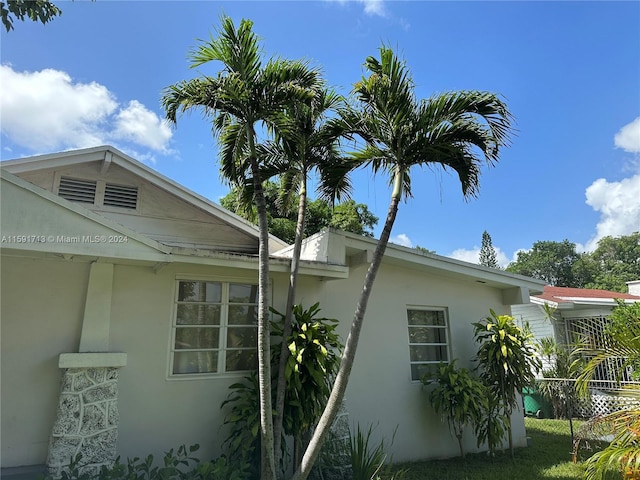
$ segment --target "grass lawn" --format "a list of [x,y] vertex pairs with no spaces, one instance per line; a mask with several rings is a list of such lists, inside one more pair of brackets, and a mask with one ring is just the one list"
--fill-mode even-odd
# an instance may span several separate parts
[[408,469],[405,480],[540,480],[548,479],[563,480],[576,480],[582,477],[582,466],[572,464],[571,453],[572,447],[568,421],[556,420],[541,420],[525,418],[527,434],[533,440],[530,447],[517,449],[513,461],[508,452],[500,453],[492,460],[484,454],[468,454],[464,461],[460,458],[453,459],[402,464],[398,468]]

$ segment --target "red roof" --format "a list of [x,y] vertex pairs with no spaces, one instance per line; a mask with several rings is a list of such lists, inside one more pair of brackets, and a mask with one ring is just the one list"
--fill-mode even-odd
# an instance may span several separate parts
[[592,289],[586,289],[563,287],[545,286],[542,294],[533,296],[542,300],[560,303],[569,303],[578,299],[623,299],[640,301],[640,296],[632,295],[627,293],[623,293],[604,290]]

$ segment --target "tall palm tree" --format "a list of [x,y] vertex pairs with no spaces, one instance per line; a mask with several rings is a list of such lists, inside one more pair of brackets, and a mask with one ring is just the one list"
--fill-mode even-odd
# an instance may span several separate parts
[[[338,144],[342,131],[333,124],[328,122],[330,115],[343,105],[343,98],[334,91],[327,88],[323,85],[318,85],[313,99],[307,103],[300,102],[287,106],[276,127],[276,141],[265,144],[264,154],[276,171],[280,172],[282,197],[281,204],[290,205],[293,194],[298,194],[298,207],[296,229],[290,268],[289,283],[282,338],[290,337],[302,242],[304,234],[307,202],[308,181],[312,170],[317,169],[322,173],[325,167],[335,164],[339,157]],[[275,451],[280,452],[285,395],[285,367],[289,353],[287,344],[283,341],[281,345],[280,362],[277,379],[274,430]],[[344,182],[339,185],[324,185],[324,190],[332,190],[337,197],[347,192],[349,182]]]
[[367,58],[365,66],[370,75],[354,85],[354,92],[362,107],[361,111],[346,111],[343,120],[347,129],[360,134],[366,141],[366,146],[353,157],[354,162],[369,164],[375,172],[385,172],[389,174],[392,192],[386,220],[371,263],[366,275],[362,292],[357,304],[341,363],[327,407],[321,418],[298,471],[294,474],[294,480],[306,479],[320,451],[325,437],[336,416],[348,383],[371,290],[385,251],[396,216],[400,200],[411,195],[411,168],[417,166],[440,167],[453,170],[458,174],[465,199],[478,194],[480,167],[484,161],[491,166],[499,159],[499,149],[508,143],[511,127],[511,115],[506,106],[495,94],[476,91],[451,92],[437,95],[427,100],[416,100],[414,92],[414,85],[407,67],[390,48],[383,46],[380,50],[380,60],[373,57]]
[[211,37],[190,53],[191,67],[198,67],[212,61],[221,62],[222,68],[216,76],[204,76],[170,85],[163,93],[162,101],[168,119],[175,123],[178,113],[195,108],[201,109],[212,118],[214,132],[219,137],[222,175],[232,182],[242,184],[251,180],[259,221],[259,292],[258,321],[258,362],[260,398],[261,435],[263,450],[263,478],[267,480],[275,479],[275,466],[271,391],[270,340],[268,313],[268,289],[269,259],[266,205],[262,188],[261,160],[257,153],[257,127],[261,124],[270,125],[285,107],[295,101],[307,101],[314,95],[311,89],[317,82],[318,72],[303,62],[275,59],[263,64],[258,38],[252,30],[253,22],[243,19],[237,29],[229,17],[223,16],[217,38]]

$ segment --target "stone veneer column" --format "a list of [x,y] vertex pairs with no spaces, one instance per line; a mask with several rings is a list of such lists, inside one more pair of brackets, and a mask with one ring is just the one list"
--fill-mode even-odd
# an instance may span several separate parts
[[47,463],[50,473],[55,477],[61,476],[63,470],[67,468],[71,459],[79,455],[83,471],[97,472],[102,465],[111,466],[116,458],[116,444],[118,429],[117,384],[118,369],[126,364],[126,354],[116,353],[80,353],[76,354],[61,354],[59,367],[63,368],[57,414],[50,439]]

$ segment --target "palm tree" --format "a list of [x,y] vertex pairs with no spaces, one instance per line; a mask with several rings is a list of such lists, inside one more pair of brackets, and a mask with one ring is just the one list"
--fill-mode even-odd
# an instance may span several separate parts
[[[281,205],[290,205],[292,196],[297,193],[298,197],[298,207],[295,237],[290,268],[289,284],[282,339],[290,337],[302,242],[304,234],[307,202],[307,191],[309,176],[313,169],[323,170],[327,166],[336,163],[339,156],[338,146],[341,130],[328,122],[328,116],[343,104],[343,98],[334,91],[319,85],[313,98],[308,104],[300,102],[287,106],[275,129],[276,141],[264,144],[264,152],[269,164],[274,166],[274,170],[280,173],[280,185],[282,194]],[[285,367],[289,353],[287,344],[283,339],[281,349],[277,380],[274,428],[275,451],[280,452],[286,386]],[[340,186],[325,185],[325,190],[337,189],[336,196],[344,193],[345,186],[343,182]]]
[[427,100],[418,101],[414,94],[414,85],[405,63],[399,60],[390,48],[383,46],[380,50],[380,60],[373,57],[367,58],[365,65],[370,74],[355,85],[354,92],[362,107],[362,111],[346,110],[343,116],[346,130],[359,133],[366,142],[366,146],[352,158],[354,163],[369,164],[375,172],[388,172],[393,187],[387,217],[359,298],[339,369],[328,404],[320,420],[305,454],[300,469],[294,474],[294,480],[307,478],[343,399],[352,367],[371,290],[385,251],[396,216],[400,199],[411,196],[410,172],[413,166],[440,166],[446,169],[453,169],[459,176],[464,197],[474,197],[478,192],[480,168],[483,158],[489,166],[498,160],[500,147],[507,144],[511,128],[511,116],[506,106],[495,94],[475,91],[454,92],[437,95]]
[[175,123],[178,113],[195,108],[202,109],[212,120],[214,133],[219,136],[222,174],[229,181],[241,184],[251,181],[259,220],[259,288],[258,325],[258,364],[260,395],[261,434],[263,450],[263,478],[269,480],[275,478],[270,359],[270,339],[268,315],[268,287],[269,259],[266,205],[262,188],[263,174],[257,151],[257,127],[261,124],[270,125],[285,107],[295,101],[307,101],[314,95],[311,89],[317,82],[318,73],[304,62],[281,60],[270,60],[264,66],[257,36],[252,30],[253,22],[243,19],[237,29],[229,17],[223,16],[217,37],[201,43],[190,55],[191,67],[197,67],[213,61],[221,62],[222,68],[215,77],[205,76],[171,85],[164,91],[162,101],[168,119]]
[[[584,476],[585,480],[603,480],[609,478],[616,478],[635,479],[640,477],[640,385],[636,382],[640,381],[640,303],[628,304],[618,300],[618,306],[612,311],[611,322],[604,331],[604,338],[599,348],[594,349],[587,341],[580,345],[572,352],[577,355],[583,355],[590,359],[577,380],[576,387],[580,395],[587,396],[589,384],[599,366],[606,362],[613,360],[619,365],[618,380],[623,380],[624,374],[630,374],[633,383],[628,384],[619,392],[621,396],[634,399],[634,402],[628,402],[624,408],[608,414],[596,416],[581,427],[577,435],[577,443],[582,438],[594,432],[601,436],[612,435],[613,439],[605,449],[596,453],[587,460]],[[574,452],[578,451],[575,445]]]

